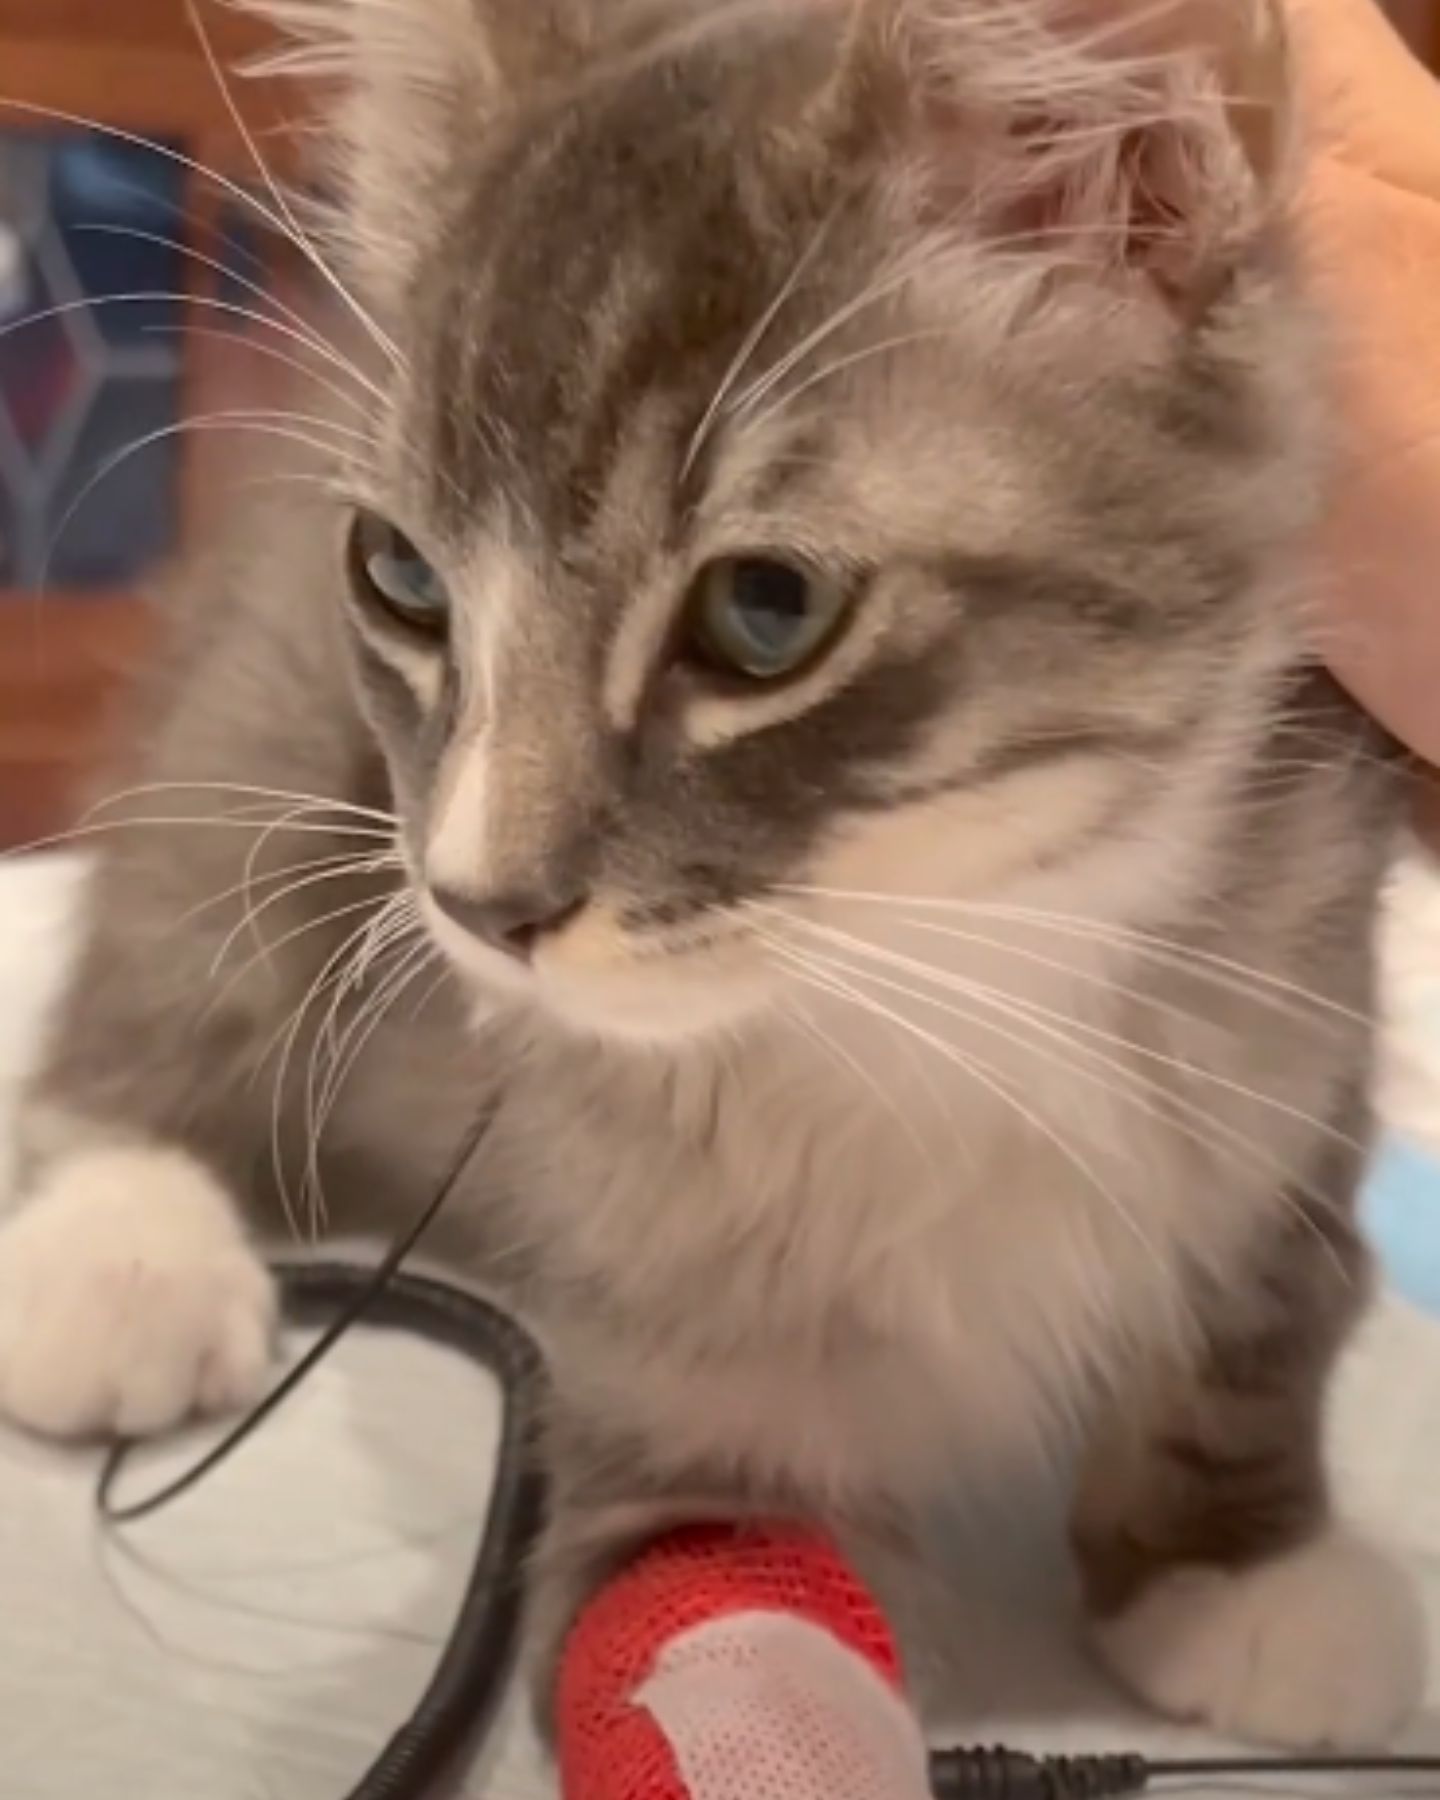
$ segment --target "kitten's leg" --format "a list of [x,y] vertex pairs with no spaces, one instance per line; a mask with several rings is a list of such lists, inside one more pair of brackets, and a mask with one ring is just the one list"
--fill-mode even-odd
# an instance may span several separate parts
[[651,1455],[633,1432],[598,1417],[599,1407],[573,1408],[564,1398],[563,1371],[551,1371],[555,1386],[545,1428],[542,1459],[549,1487],[545,1530],[527,1576],[524,1645],[533,1716],[545,1740],[553,1740],[555,1683],[566,1640],[579,1614],[606,1582],[643,1548],[669,1530],[691,1523],[746,1516],[746,1508],[727,1486],[677,1470],[663,1455]]
[[[155,840],[141,829],[96,869],[92,892],[97,903],[40,1069],[22,1107],[20,1203],[0,1221],[0,1412],[35,1432],[59,1436],[159,1432],[192,1415],[236,1408],[257,1397],[269,1365],[276,1317],[275,1291],[244,1221],[248,1210],[271,1197],[272,1101],[281,1120],[281,1151],[296,1163],[303,1098],[276,1092],[275,1046],[336,942],[301,910],[276,905],[264,922],[276,943],[297,934],[278,954],[260,957],[246,941],[226,959],[244,898],[222,908],[205,904],[240,881],[251,836],[196,828]],[[308,1066],[312,1043],[305,1037],[289,1060],[297,1082]],[[275,856],[309,857],[316,851],[280,845]],[[198,923],[177,932],[174,921],[198,912]]]
[[[160,834],[138,826],[99,859],[90,890],[92,910],[72,978],[21,1113],[21,1185],[18,1205],[0,1221],[0,1412],[33,1431],[57,1436],[161,1431],[196,1413],[236,1408],[257,1396],[269,1365],[276,1311],[273,1287],[243,1221],[247,1207],[267,1194],[273,1096],[286,1124],[304,1109],[275,1094],[276,1066],[269,1053],[335,942],[296,906],[275,906],[264,922],[276,944],[295,931],[294,943],[263,957],[236,930],[243,920],[245,859],[255,839],[248,831],[208,830],[201,821]],[[300,861],[324,838],[305,837],[272,853]],[[308,1041],[291,1058],[298,1075],[308,1065]],[[210,903],[236,889],[223,907]]]
[[[385,894],[384,877],[353,872],[343,856],[384,846],[341,825],[332,837],[293,793],[364,799],[351,705],[322,620],[273,579],[254,580],[245,591],[197,590],[188,663],[178,675],[161,666],[147,709],[139,764],[114,778],[117,790],[140,784],[102,813],[78,956],[21,1113],[22,1169],[18,1202],[0,1218],[0,1412],[41,1433],[148,1432],[253,1398],[265,1378],[275,1319],[273,1288],[241,1221],[246,1203],[267,1197],[277,1045],[364,908]],[[302,1037],[289,1064],[303,1078],[311,1043]],[[254,615],[273,596],[273,616]],[[292,1121],[303,1104],[280,1109]]]
[[[875,1645],[889,1636],[877,1606],[823,1536],[795,1523],[816,1515],[795,1496],[764,1500],[735,1481],[665,1480],[634,1443],[609,1445],[588,1429],[566,1433],[554,1463],[558,1486],[546,1538],[533,1569],[526,1634],[539,1730],[588,1764],[612,1755],[644,1766],[658,1795],[683,1792],[687,1800],[740,1800],[766,1778],[797,1800],[830,1800],[840,1775],[877,1800],[929,1800],[921,1729]],[[668,1537],[686,1525],[719,1525],[719,1533]],[[556,1699],[568,1699],[570,1717],[557,1718]]]
[[[319,984],[345,944],[344,930],[296,902],[271,905],[262,926],[277,951],[261,956],[240,933],[248,834],[197,828],[153,843],[139,830],[121,858],[103,860],[93,880],[98,909],[21,1117],[22,1177],[19,1205],[0,1219],[0,1414],[46,1435],[160,1432],[191,1415],[234,1409],[257,1397],[269,1366],[276,1319],[275,1291],[246,1225],[247,1214],[280,1215],[272,1170],[277,1150],[294,1186],[308,1150],[306,1079],[313,1058],[326,1070],[318,1034],[329,996]],[[383,891],[359,879],[331,883],[324,904],[342,908],[346,926],[378,913]],[[273,849],[265,873],[287,874],[286,857],[300,864],[333,849],[328,839],[308,836]],[[341,1107],[330,1121],[328,1144],[353,1131],[352,1107]],[[372,990],[358,985],[349,1012],[337,1015],[336,1039]],[[223,908],[208,904],[233,886],[237,896]],[[199,912],[199,923],[177,932],[173,922]],[[302,1026],[282,1054],[293,1018]]]
[[1115,1403],[1088,1450],[1072,1524],[1084,1595],[1099,1654],[1124,1685],[1166,1714],[1208,1724],[1229,1735],[1288,1746],[1356,1748],[1381,1744],[1421,1699],[1425,1658],[1421,1615],[1406,1580],[1383,1556],[1332,1518],[1323,1463],[1322,1418],[1325,1386],[1364,1285],[1364,1257],[1347,1226],[1312,1212],[1308,1224],[1292,1219],[1278,1231],[1248,1291],[1252,1304],[1217,1290],[1205,1299],[1205,1346],[1187,1366],[1148,1370]]

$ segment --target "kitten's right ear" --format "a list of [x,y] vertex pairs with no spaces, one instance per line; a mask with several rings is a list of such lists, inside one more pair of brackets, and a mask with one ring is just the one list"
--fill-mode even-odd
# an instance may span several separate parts
[[596,0],[237,0],[281,29],[286,43],[256,66],[261,73],[298,76],[322,96],[323,118],[347,276],[354,279],[369,305],[391,316],[403,301],[422,234],[459,148],[474,140],[515,98],[580,66],[590,53]]
[[834,138],[862,123],[887,146],[893,167],[913,172],[913,189],[940,218],[964,209],[972,220],[1067,264],[1150,278],[1153,288],[1189,312],[1214,292],[1280,213],[1293,166],[1292,83],[1279,0],[816,0],[846,10],[841,54],[814,111]]

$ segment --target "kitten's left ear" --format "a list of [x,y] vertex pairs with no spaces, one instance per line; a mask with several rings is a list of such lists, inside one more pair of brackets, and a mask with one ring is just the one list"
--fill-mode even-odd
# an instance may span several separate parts
[[381,314],[392,313],[403,301],[421,235],[431,221],[454,158],[483,133],[497,114],[545,80],[563,77],[589,56],[595,21],[604,15],[598,0],[236,0],[280,28],[288,42],[260,65],[264,72],[300,76],[330,100],[325,123],[347,272]]
[[963,209],[1002,232],[1018,230],[1061,258],[1147,274],[1176,301],[1197,303],[1265,228],[1288,184],[1294,133],[1289,55],[1276,0],[830,0],[848,9],[846,40],[835,84],[819,104],[835,125],[876,119],[919,195],[934,209]]

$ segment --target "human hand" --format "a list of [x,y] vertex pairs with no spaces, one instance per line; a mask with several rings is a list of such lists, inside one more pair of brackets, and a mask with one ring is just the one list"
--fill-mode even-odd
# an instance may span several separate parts
[[1440,87],[1403,48],[1371,0],[1285,0],[1294,24],[1307,122],[1318,148],[1306,171],[1301,214],[1310,263],[1336,337],[1345,440],[1331,515],[1325,523],[1322,554],[1328,573],[1319,645],[1339,677],[1391,732],[1432,764],[1440,765]]

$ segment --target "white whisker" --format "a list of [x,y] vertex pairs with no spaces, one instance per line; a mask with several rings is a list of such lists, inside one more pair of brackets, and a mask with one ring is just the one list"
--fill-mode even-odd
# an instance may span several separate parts
[[1130,1001],[1161,1017],[1167,1017],[1185,1025],[1194,1025],[1197,1016],[1188,1008],[1165,1000],[1136,985],[1119,981],[1114,978],[1057,957],[1051,957],[1007,939],[936,923],[931,920],[902,917],[894,921],[906,929],[974,945],[1056,973],[1066,980]]
[[800,285],[827,237],[837,215],[838,207],[827,214],[800,255],[786,280],[742,341],[736,354],[726,369],[691,439],[681,467],[680,479],[682,483],[690,474],[735,386],[771,328]]
[[[277,938],[266,941],[237,968],[230,973],[223,984],[207,1003],[202,1019],[219,1006],[234,987],[256,966],[312,932],[362,912],[374,912],[382,902],[379,897],[370,896],[321,913],[288,929]],[[273,1048],[273,1044],[266,1049],[261,1061],[267,1060]],[[354,935],[359,936],[367,926],[361,925]]]
[[291,1231],[300,1236],[299,1214],[286,1172],[283,1145],[282,1112],[289,1071],[298,1039],[313,1004],[326,989],[344,979],[352,954],[363,954],[367,941],[373,936],[378,920],[402,907],[407,896],[397,894],[378,908],[373,901],[362,903],[373,915],[344,938],[320,968],[288,1020],[283,1023],[262,1058],[261,1067],[272,1053],[275,1043],[283,1038],[272,1088],[270,1138],[272,1172]]
[[902,289],[944,252],[928,244],[914,255],[905,258],[835,310],[738,395],[727,410],[737,417],[747,417],[792,370],[837,332],[864,312]]
[[[328,1077],[323,1080],[319,1073],[319,1058],[323,1050],[332,1076],[357,1031],[362,1030],[365,1013],[374,996],[363,1002],[342,1031],[339,1026],[339,1012],[351,993],[359,992],[382,959],[395,950],[403,949],[408,939],[419,930],[419,915],[412,896],[403,892],[395,897],[399,904],[387,905],[372,921],[369,930],[356,947],[348,965],[334,983],[330,1000],[315,1036],[305,1078],[305,1115],[313,1142],[318,1088],[328,1089]],[[377,992],[382,991],[389,976],[379,976]]]
[[943,1193],[947,1185],[946,1176],[935,1160],[932,1147],[927,1144],[915,1123],[902,1113],[893,1095],[889,1094],[871,1071],[800,1006],[792,994],[787,1010],[789,1015],[814,1042],[844,1070],[858,1080],[910,1141],[935,1180],[937,1193]]
[[259,151],[255,138],[235,101],[230,84],[194,0],[185,0],[187,16],[227,113],[263,181],[274,205],[273,220],[342,302],[398,372],[406,369],[405,359],[394,342],[331,267],[300,224]]
[[[890,908],[953,913],[973,918],[1019,921],[1063,935],[1114,944],[1202,979],[1208,972],[1222,987],[1265,1003],[1267,995],[1256,988],[1272,990],[1268,1003],[1283,1010],[1282,996],[1304,1003],[1310,1008],[1368,1025],[1365,1015],[1313,990],[1253,966],[1164,936],[1101,919],[1003,903],[792,884],[787,884],[777,891],[803,898],[818,898]],[[1225,984],[1220,978],[1226,975],[1238,978],[1238,983]]]
[[201,338],[222,343],[290,369],[334,398],[358,418],[370,417],[366,403],[358,396],[347,391],[341,384],[305,362],[302,358],[268,343],[257,341],[244,333],[219,327],[184,323],[175,325],[154,324],[143,327],[147,335]]
[[287,863],[276,869],[257,873],[209,896],[186,909],[176,922],[177,928],[199,918],[252,889],[267,887],[313,871],[332,870],[342,874],[346,869],[361,872],[385,865],[382,858],[371,857],[367,853],[350,851]]
[[48,584],[50,566],[66,530],[89,497],[107,479],[134,456],[160,442],[190,433],[200,433],[220,429],[252,432],[303,446],[325,459],[342,455],[342,445],[317,439],[283,422],[296,418],[330,433],[333,439],[351,438],[372,449],[372,441],[364,434],[330,422],[290,413],[235,410],[188,418],[148,432],[107,457],[80,488],[63,513],[52,534],[45,553],[38,584],[42,592]]
[[807,392],[838,375],[866,362],[901,349],[924,343],[951,338],[955,335],[954,328],[936,328],[893,335],[864,346],[813,371],[762,409],[749,415],[751,427],[759,430],[786,412]]
[[[833,959],[778,945],[775,951],[793,967],[833,983],[837,992],[911,1033],[988,1090],[1038,1134],[1044,1137],[1084,1177],[1153,1263],[1168,1292],[1175,1290],[1174,1271],[1165,1261],[1152,1240],[1096,1168],[1046,1120],[1016,1096],[993,1066],[980,1064],[948,1040],[931,1033],[853,986],[834,972]],[[857,978],[884,986],[899,986],[864,971]],[[910,998],[918,997],[901,988]]]
[[[274,820],[208,815],[177,815],[173,816],[142,816],[97,822],[76,827],[0,851],[0,862],[127,831],[171,828],[224,829],[258,832],[274,825]],[[329,825],[297,820],[283,826],[285,832],[329,837],[357,837],[372,840],[389,836],[373,829],[347,825]]]
[[[255,924],[256,910],[253,894],[253,882],[263,853],[272,840],[277,830],[281,830],[294,819],[312,816],[313,808],[310,804],[302,802],[282,812],[255,837],[245,858],[241,878],[242,891],[244,896],[241,929],[247,919],[254,927],[252,933],[257,949],[264,955],[265,946],[258,928]],[[219,960],[223,960],[236,934],[232,934],[222,947]]]
[[[1013,994],[998,995],[996,990],[830,926],[788,915],[793,923],[830,941],[838,940],[865,955],[975,997],[992,996],[1038,1019],[1062,1025],[1067,1031],[1111,1045],[1141,1059],[1171,1069],[1190,1079],[1202,1081],[1294,1120],[1358,1152],[1364,1149],[1357,1141],[1307,1112],[1198,1063],[1184,1061],[1155,1047],[1124,1036],[1031,999]],[[1129,1075],[1135,1073],[1116,1063],[1112,1064]]]
[[[343,356],[303,315],[258,281],[243,274],[221,259],[199,250],[181,239],[131,226],[98,222],[77,225],[76,232],[135,240],[173,250],[192,263],[208,269],[273,309],[275,315],[292,326],[298,339],[316,355],[331,364],[377,400],[383,400],[383,393],[353,362]],[[360,405],[357,396],[331,382],[330,390],[350,406]],[[319,375],[298,359],[291,359],[292,365],[318,381]],[[183,296],[185,303],[203,296]],[[162,332],[166,327],[158,326],[147,329]]]
[[[244,321],[319,354],[323,342],[249,306],[212,296],[160,289],[80,297],[53,303],[0,325],[0,340],[36,325],[83,311],[113,306],[171,304],[184,308],[193,308]],[[342,368],[347,365],[333,353],[325,360],[334,360]],[[384,398],[376,389],[377,397]]]
[[[1015,1046],[1034,1058],[1057,1065],[1067,1074],[1107,1093],[1216,1155],[1226,1148],[1281,1185],[1275,1190],[1284,1205],[1314,1234],[1343,1276],[1347,1274],[1333,1245],[1285,1187],[1292,1187],[1325,1211],[1334,1212],[1335,1202],[1312,1188],[1291,1166],[1214,1113],[1071,1035],[1076,1030],[1134,1052],[1145,1048],[1056,1011],[948,974],[798,918],[791,923],[843,940],[852,947],[850,960],[836,958],[849,972],[958,1019]],[[875,973],[866,962],[896,963],[913,975],[1000,1014],[1032,1035],[1020,1035],[981,1015],[949,1005],[932,994]],[[1347,1147],[1362,1148],[1351,1139],[1297,1109],[1287,1108],[1300,1122],[1339,1138]],[[1205,1075],[1210,1072],[1172,1058],[1160,1058],[1184,1074]],[[1244,1097],[1266,1105],[1272,1098],[1246,1087],[1226,1082]],[[1035,1035],[1061,1045],[1068,1054],[1061,1055],[1034,1042]],[[1103,1079],[1091,1064],[1121,1077],[1118,1083]]]
[[[365,1049],[397,1003],[441,953],[433,943],[424,939],[405,948],[403,941],[397,947],[402,951],[398,966],[384,977],[366,1007],[360,1008],[337,1052],[318,1098],[318,1104],[308,1110],[306,1167],[301,1186],[302,1201],[308,1203],[312,1225],[318,1227],[326,1217],[319,1163],[320,1144],[348,1078]],[[419,930],[418,915],[411,920],[412,929]],[[307,1094],[314,1096],[315,1088],[307,1080]]]
[[[269,956],[277,946],[267,944],[260,931],[260,922],[266,913],[298,893],[325,882],[376,874],[399,866],[389,856],[376,857],[347,857],[339,860],[339,866],[299,876],[257,902],[251,899],[254,880],[253,872],[248,871],[239,888],[248,900],[241,918],[228,933],[215,954],[210,971],[211,978],[216,975],[240,936],[248,930],[252,933],[261,958]],[[292,871],[276,871],[280,874]]]
[[218,793],[237,796],[248,795],[258,800],[305,804],[319,810],[331,810],[353,816],[371,819],[391,828],[398,826],[398,815],[385,810],[358,804],[336,796],[229,781],[201,780],[164,780],[145,783],[109,793],[92,803],[84,816],[88,817],[107,806],[151,794],[174,792]]
[[452,971],[448,962],[442,960],[442,964],[433,981],[429,983],[419,996],[408,1018],[413,1023],[419,1020],[432,1000],[451,978]]

